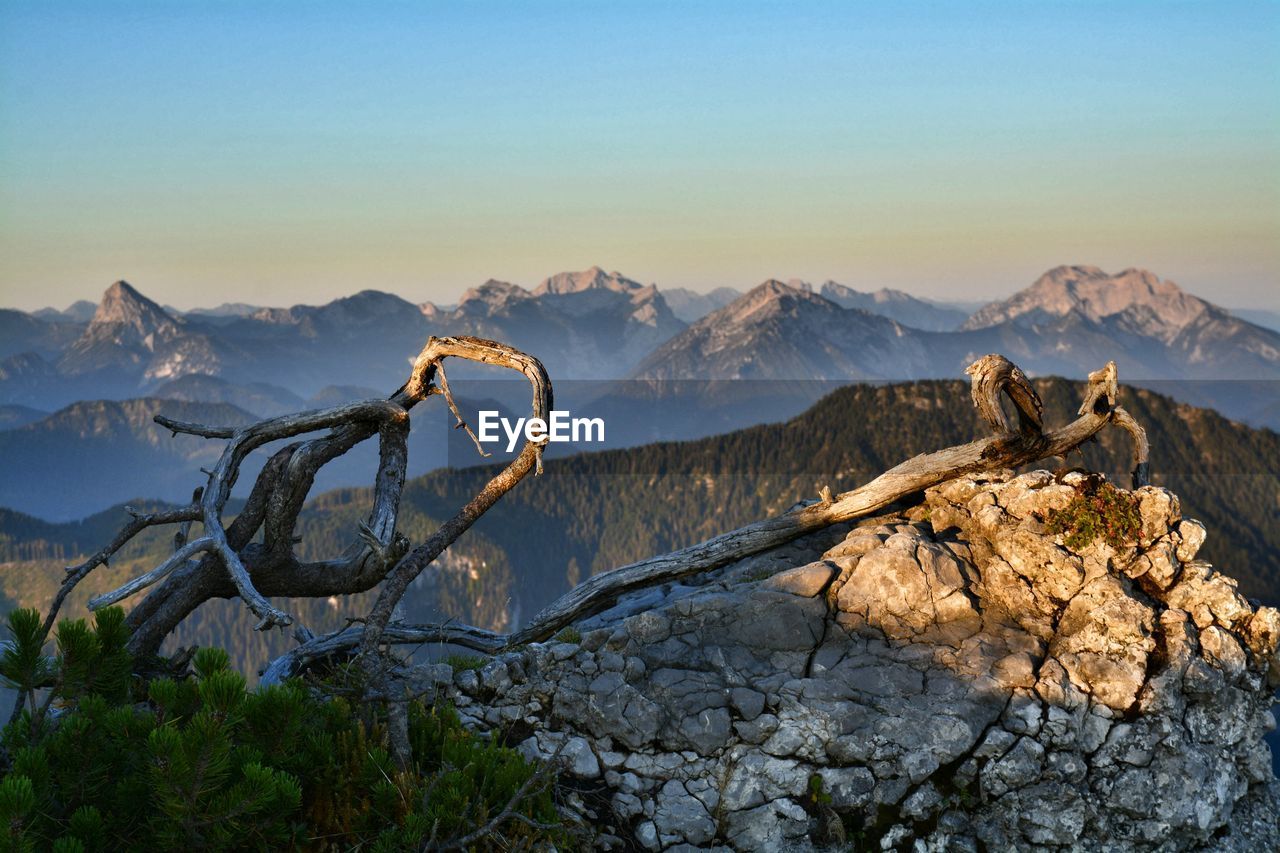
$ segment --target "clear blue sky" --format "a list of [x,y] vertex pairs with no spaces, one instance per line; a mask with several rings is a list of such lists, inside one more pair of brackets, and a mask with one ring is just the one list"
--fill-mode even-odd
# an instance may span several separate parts
[[980,298],[1008,294],[1059,262],[1146,267],[1222,304],[1280,308],[1280,12],[1278,3],[526,3],[99,3],[0,2],[0,304],[28,308],[95,297],[116,277],[181,308],[237,300],[276,304],[323,301],[368,286],[444,302],[490,276],[530,284],[552,272],[598,264],[662,286],[750,286],[767,277],[834,278],[861,289],[889,285],[936,298]]

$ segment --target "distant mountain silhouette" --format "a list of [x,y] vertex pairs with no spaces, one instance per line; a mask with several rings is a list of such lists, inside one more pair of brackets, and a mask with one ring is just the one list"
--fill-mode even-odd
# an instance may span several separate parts
[[174,437],[151,419],[160,412],[179,420],[234,426],[251,423],[255,417],[230,405],[151,399],[123,401],[89,401],[77,403],[40,420],[0,432],[0,456],[6,476],[0,477],[0,505],[53,520],[79,517],[135,495],[176,500],[190,497],[192,488],[201,481],[200,467],[212,467],[224,444],[184,435]]
[[929,331],[951,331],[957,329],[968,318],[968,313],[959,309],[919,299],[903,291],[885,288],[869,293],[860,292],[833,281],[826,281],[817,292],[844,308],[856,308],[883,315],[913,328]]
[[[653,353],[638,370],[638,376],[670,379],[791,378],[895,379],[956,376],[973,359],[988,352],[1003,352],[1030,373],[1082,376],[1110,358],[1117,361],[1126,380],[1280,380],[1280,333],[1246,322],[1144,270],[1127,270],[1113,277],[1093,267],[1058,267],[1010,299],[984,306],[955,332],[930,332],[899,323],[891,325],[856,308],[842,308],[833,300],[798,283],[767,282],[696,323]],[[841,295],[838,287],[827,287],[826,295]]]
[[209,375],[240,386],[261,383],[279,386],[304,399],[331,385],[395,388],[404,381],[411,361],[432,334],[467,334],[500,339],[539,355],[557,378],[617,378],[631,371],[652,349],[684,328],[653,285],[644,286],[621,275],[596,268],[552,276],[532,291],[494,280],[467,292],[457,306],[416,305],[392,294],[368,289],[320,306],[258,307],[242,304],[180,314],[165,309],[122,280],[108,287],[87,325],[15,311],[0,311],[0,401],[52,410],[86,398],[124,399],[155,393],[162,385],[188,375]]
[[710,313],[728,304],[741,295],[741,291],[730,287],[718,287],[706,293],[702,293],[684,288],[671,288],[662,290],[662,295],[676,317],[686,323],[693,323]]
[[720,379],[878,379],[895,370],[900,379],[931,374],[931,359],[915,332],[888,318],[857,309],[847,309],[800,286],[769,279],[726,306],[706,316],[655,351],[636,371],[637,378],[667,380]]
[[[185,496],[163,484],[166,469],[206,450],[165,447],[158,456],[132,455],[131,448],[152,447],[152,424],[118,414],[166,403],[225,404],[245,416],[262,417],[387,394],[405,380],[410,362],[431,334],[467,334],[503,340],[540,357],[552,375],[560,405],[607,417],[609,447],[701,436],[792,416],[840,383],[957,377],[977,356],[1001,351],[1032,374],[1080,377],[1114,358],[1126,383],[1138,384],[1256,425],[1280,427],[1280,333],[1245,321],[1149,272],[1131,269],[1113,276],[1087,265],[1052,269],[1017,295],[979,308],[959,329],[940,331],[919,326],[954,326],[959,313],[894,290],[865,294],[829,281],[817,290],[803,282],[770,280],[743,294],[724,288],[702,297],[706,305],[734,297],[686,327],[658,288],[598,267],[551,276],[532,289],[494,279],[465,292],[454,306],[417,305],[395,295],[368,289],[326,304],[273,308],[241,304],[182,314],[162,307],[122,280],[109,287],[88,322],[0,310],[0,461],[14,483],[10,506],[60,516],[88,513],[129,495],[130,476],[158,490],[138,492],[174,500]],[[472,465],[479,460],[434,406],[415,411],[411,463],[418,472],[443,464]],[[522,415],[526,391],[475,385],[476,378],[507,378],[490,369],[458,364],[459,394],[492,397]],[[324,474],[333,486],[365,483],[377,451],[360,449]],[[102,434],[71,427],[73,412],[104,425]],[[116,485],[77,490],[54,485],[58,479]],[[696,300],[678,292],[674,300],[692,315]],[[116,466],[119,454],[136,461],[132,471]],[[46,477],[23,456],[47,461]],[[41,486],[24,489],[19,471]]]

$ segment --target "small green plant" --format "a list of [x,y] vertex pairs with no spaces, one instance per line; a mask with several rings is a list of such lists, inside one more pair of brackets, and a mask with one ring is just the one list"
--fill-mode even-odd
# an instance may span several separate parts
[[817,774],[812,774],[808,780],[808,797],[811,804],[818,805],[829,805],[832,801],[831,795],[825,790],[823,778]]
[[1100,479],[1087,478],[1076,487],[1077,493],[1064,508],[1050,510],[1045,521],[1050,534],[1064,534],[1064,545],[1075,551],[1083,550],[1100,538],[1108,545],[1117,550],[1134,543],[1141,529],[1141,518],[1137,498]]
[[19,610],[8,617],[12,642],[0,658],[0,674],[13,686],[29,688],[33,697],[1,737],[11,763],[0,785],[0,849],[77,851],[131,849],[272,850],[278,849],[399,851],[461,844],[469,850],[565,848],[571,840],[558,823],[551,776],[499,742],[467,731],[452,708],[413,702],[409,707],[410,763],[401,767],[389,752],[385,707],[328,695],[295,680],[250,691],[221,649],[202,649],[194,655],[190,677],[155,679],[146,684],[132,675],[122,611],[101,610],[92,629],[81,620],[61,622],[55,635],[57,656],[47,658],[41,648],[38,613]]
[[845,819],[832,808],[832,795],[825,790],[823,778],[817,774],[811,774],[808,780],[807,795],[803,804],[806,810],[815,820],[813,835],[814,840],[821,844],[842,847],[847,843],[848,835]]
[[582,636],[579,630],[572,626],[567,626],[555,635],[554,639],[559,642],[577,645],[582,642]]

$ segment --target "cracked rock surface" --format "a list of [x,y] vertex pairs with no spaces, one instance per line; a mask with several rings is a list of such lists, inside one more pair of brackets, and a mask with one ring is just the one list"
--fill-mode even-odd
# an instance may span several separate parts
[[1273,727],[1272,694],[1280,675],[1280,612],[1244,601],[1232,580],[1194,557],[1205,537],[1203,525],[1181,517],[1177,496],[1155,486],[1136,490],[1143,526],[1137,542],[1118,551],[1098,541],[1075,552],[1045,529],[1044,518],[1076,495],[1073,479],[1039,471],[1015,477],[1006,472],[954,480],[926,492],[922,502],[896,513],[824,531],[694,580],[636,593],[577,626],[582,641],[531,645],[491,660],[478,672],[428,666],[420,671],[445,690],[469,725],[500,731],[532,757],[558,754],[601,847],[657,850],[682,846],[744,850],[809,849],[857,843],[859,849],[945,850],[1014,849],[1280,850],[1280,801],[1263,735]]

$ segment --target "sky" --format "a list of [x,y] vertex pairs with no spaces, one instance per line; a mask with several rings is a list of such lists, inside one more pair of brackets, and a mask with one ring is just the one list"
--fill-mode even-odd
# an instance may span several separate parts
[[490,277],[530,285],[555,272],[598,265],[662,287],[749,287],[767,278],[833,279],[863,290],[889,286],[936,299],[975,300],[1006,296],[1060,263],[1147,268],[1219,304],[1280,309],[1280,3],[1160,2],[562,3],[17,2],[0,0],[0,306],[29,309],[97,296],[122,277],[156,300],[183,308],[237,301],[267,304],[319,303],[369,287],[444,304]]

